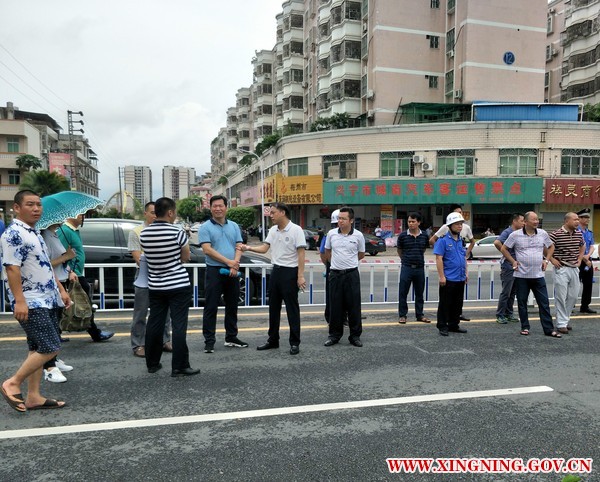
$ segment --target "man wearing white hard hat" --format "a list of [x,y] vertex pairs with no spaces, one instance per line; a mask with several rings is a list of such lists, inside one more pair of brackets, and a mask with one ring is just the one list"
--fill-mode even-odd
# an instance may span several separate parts
[[466,333],[466,329],[460,328],[460,317],[463,305],[464,287],[467,280],[466,252],[460,234],[463,227],[464,219],[460,213],[452,212],[447,216],[446,223],[448,232],[435,241],[433,252],[436,256],[436,263],[439,279],[439,301],[437,315],[437,327],[441,336],[448,336],[449,332]]

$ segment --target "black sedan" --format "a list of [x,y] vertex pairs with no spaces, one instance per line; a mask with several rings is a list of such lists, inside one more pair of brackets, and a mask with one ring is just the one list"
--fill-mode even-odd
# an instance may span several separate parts
[[385,252],[386,248],[385,241],[378,237],[368,234],[364,234],[365,240],[365,245],[366,251],[369,255],[374,256],[381,252]]

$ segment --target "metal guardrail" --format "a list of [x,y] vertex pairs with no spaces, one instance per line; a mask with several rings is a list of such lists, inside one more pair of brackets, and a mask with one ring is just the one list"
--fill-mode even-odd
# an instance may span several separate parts
[[[360,262],[359,267],[363,281],[363,303],[397,303],[397,299],[392,300],[391,289],[397,293],[399,283],[401,262],[391,261]],[[495,292],[500,283],[500,266],[498,261],[469,261],[468,268],[470,282],[465,286],[465,301],[496,301]],[[86,268],[97,268],[99,273],[96,293],[99,297],[99,310],[113,311],[107,307],[107,297],[118,300],[118,310],[125,309],[126,300],[123,277],[124,270],[134,270],[138,267],[133,263],[118,263],[109,265],[103,264],[86,264]],[[305,277],[307,281],[306,293],[300,293],[301,305],[322,305],[323,301],[316,294],[324,292],[324,266],[319,261],[305,264]],[[269,264],[252,263],[241,265],[243,275],[242,279],[246,286],[250,286],[250,269],[261,269],[261,285],[259,291],[259,306],[267,306],[267,270],[273,267]],[[437,279],[436,261],[425,261],[425,280],[424,301],[436,301],[432,295],[438,293],[431,290],[431,278]],[[184,266],[192,269],[193,307],[200,307],[199,268],[206,268],[205,264],[191,263]],[[116,287],[106,287],[105,269],[118,269],[118,281]],[[0,312],[4,312],[6,308],[4,283],[0,283]],[[245,290],[244,306],[252,306],[250,290]],[[593,298],[600,298],[600,283],[597,283]],[[413,289],[409,295],[412,302],[415,298]],[[368,294],[364,289],[368,278]],[[551,300],[554,293],[549,293]]]

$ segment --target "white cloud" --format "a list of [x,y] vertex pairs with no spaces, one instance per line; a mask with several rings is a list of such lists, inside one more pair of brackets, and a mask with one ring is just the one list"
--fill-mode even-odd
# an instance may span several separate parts
[[[224,125],[227,108],[235,104],[235,94],[238,88],[249,86],[252,80],[251,61],[255,50],[270,49],[274,46],[276,28],[275,15],[281,11],[281,0],[223,0],[219,2],[142,0],[128,1],[104,0],[47,2],[43,0],[2,0],[2,18],[22,19],[17,22],[4,22],[0,34],[0,43],[60,98],[49,92],[32,77],[1,47],[0,57],[2,76],[14,85],[16,90],[0,77],[0,103],[12,102],[21,109],[49,113],[66,129],[66,109],[83,110],[86,134],[99,157],[101,197],[107,198],[118,189],[117,168],[126,164],[149,165],[153,171],[155,197],[161,193],[162,167],[167,164],[195,167],[199,174],[210,169],[210,143]],[[37,93],[16,77],[15,73],[33,87]]]

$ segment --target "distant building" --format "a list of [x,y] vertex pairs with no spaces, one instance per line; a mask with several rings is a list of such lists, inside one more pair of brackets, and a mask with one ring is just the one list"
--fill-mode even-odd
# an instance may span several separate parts
[[195,168],[166,166],[163,169],[163,196],[178,200],[189,197],[190,193],[190,188],[196,181]]
[[130,193],[140,202],[142,206],[151,201],[154,200],[152,189],[152,172],[149,166],[139,166],[129,165],[124,167],[123,173],[124,179],[124,190]]

